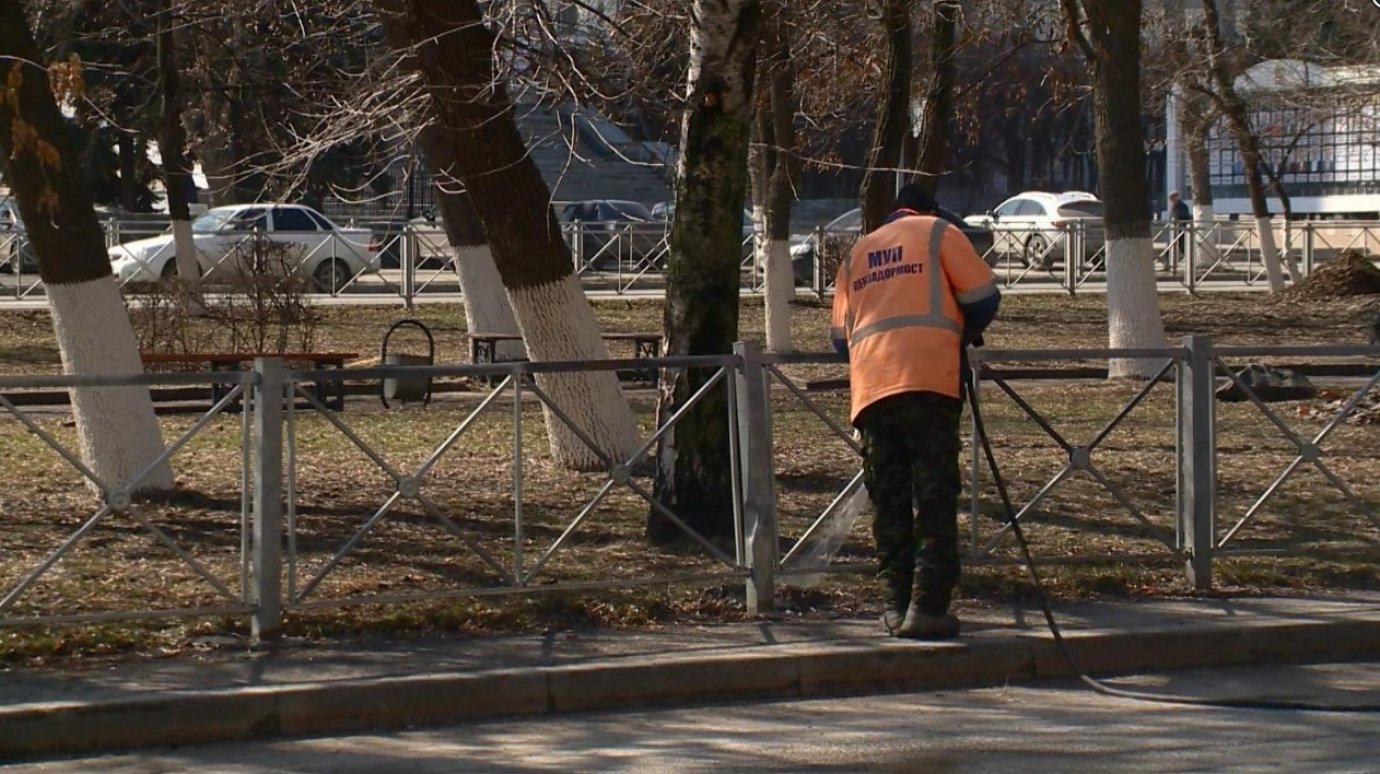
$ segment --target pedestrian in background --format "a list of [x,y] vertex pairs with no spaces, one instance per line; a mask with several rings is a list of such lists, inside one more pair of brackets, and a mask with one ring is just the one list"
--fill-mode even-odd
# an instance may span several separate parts
[[1193,219],[1188,205],[1182,201],[1178,191],[1173,191],[1168,194],[1171,235],[1171,263],[1167,268],[1171,270],[1184,258],[1185,242],[1188,237],[1188,222]]
[[961,622],[948,610],[960,570],[957,517],[960,482],[961,351],[994,319],[1000,299],[992,272],[959,229],[937,217],[934,197],[913,183],[898,191],[893,210],[882,226],[862,237],[839,268],[830,334],[836,349],[850,358],[851,420],[862,436],[865,483],[874,506],[874,536],[885,608],[882,621],[888,632],[906,638],[945,639],[957,636]]

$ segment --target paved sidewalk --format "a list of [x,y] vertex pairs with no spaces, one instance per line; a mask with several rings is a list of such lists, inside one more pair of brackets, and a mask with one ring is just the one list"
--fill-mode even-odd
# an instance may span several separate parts
[[[392,728],[465,719],[658,704],[985,685],[1068,675],[1036,607],[960,610],[966,620],[965,636],[953,643],[924,644],[882,637],[875,621],[777,621],[632,631],[555,632],[544,635],[415,640],[362,641],[333,645],[287,641],[271,652],[225,647],[200,655],[74,670],[15,670],[0,672],[0,761],[22,756],[285,735]],[[1093,672],[1116,673],[1279,661],[1318,661],[1380,657],[1380,594],[1353,594],[1346,597],[1160,601],[1071,605],[1055,611],[1082,665]]]

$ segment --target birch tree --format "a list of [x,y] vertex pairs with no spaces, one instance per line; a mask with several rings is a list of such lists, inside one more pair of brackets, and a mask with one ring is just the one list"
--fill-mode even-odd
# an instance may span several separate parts
[[[665,308],[666,348],[669,356],[727,354],[738,334],[739,265],[742,207],[747,191],[747,160],[751,131],[753,86],[762,13],[759,0],[693,0],[690,27],[690,54],[675,195],[675,216],[671,232]],[[654,495],[659,502],[705,537],[727,537],[733,535],[731,469],[726,403],[722,390],[713,390],[660,438]],[[674,369],[663,376],[658,412],[661,422],[685,406],[710,375],[705,369]],[[649,513],[648,538],[659,543],[680,539],[679,529],[655,508]]]
[[[1108,327],[1110,348],[1153,348],[1167,345],[1154,274],[1148,189],[1145,177],[1145,155],[1141,115],[1140,24],[1141,0],[1062,0],[1069,38],[1082,53],[1091,70],[1097,158],[1105,210]],[[1150,378],[1161,364],[1151,360],[1117,358],[1109,362],[1109,376]]]
[[[406,54],[417,68],[423,91],[437,117],[441,140],[455,149],[452,170],[463,184],[495,252],[505,259],[496,266],[532,361],[598,360],[609,356],[592,309],[573,272],[573,262],[550,205],[550,192],[530,156],[515,123],[507,82],[496,76],[495,60],[498,38],[476,0],[375,0],[385,23],[397,26],[410,47]],[[600,454],[621,461],[632,453],[637,439],[631,411],[613,371],[540,375],[537,382],[598,448],[593,450],[547,409],[547,426],[553,456],[565,466],[582,470],[608,467]]]
[[[103,236],[68,138],[68,131],[54,95],[53,80],[68,94],[80,94],[80,62],[74,61],[45,69],[20,0],[0,0],[0,113],[0,152],[6,174],[38,258],[64,369],[69,374],[123,376],[142,374],[136,339],[110,268]],[[83,462],[108,486],[118,489],[128,485],[163,452],[164,444],[147,387],[102,388],[74,388],[70,392]],[[165,463],[153,469],[136,487],[141,490],[169,489],[173,483],[171,466]]]

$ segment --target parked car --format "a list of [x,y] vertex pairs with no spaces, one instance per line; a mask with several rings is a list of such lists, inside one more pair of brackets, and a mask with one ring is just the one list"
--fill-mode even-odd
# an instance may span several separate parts
[[[357,274],[367,269],[377,268],[368,256],[370,229],[341,228],[313,209],[302,205],[275,203],[261,203],[212,208],[190,224],[201,273],[213,281],[225,273],[244,273],[251,268],[248,261],[253,252],[245,248],[255,231],[272,243],[288,247],[298,275],[309,280],[320,292],[337,292]],[[172,233],[129,242],[109,248],[112,270],[120,282],[154,282],[175,276],[177,271]]]
[[665,232],[663,224],[654,222],[651,212],[641,203],[625,200],[602,199],[571,202],[562,207],[559,218],[564,222],[579,225],[581,255],[586,264],[597,270],[608,270],[619,261],[634,264],[646,258],[659,259],[659,253],[664,252]]
[[[825,242],[824,249],[821,253],[825,277],[832,277],[837,271],[840,261],[861,233],[862,225],[861,209],[855,208],[827,223],[820,231],[824,236]],[[816,233],[794,237],[791,249],[792,267],[797,285],[813,286],[816,246]],[[954,213],[941,207],[937,212],[938,216],[957,226],[969,239],[978,255],[983,256],[991,263],[992,231],[966,222]]]
[[22,220],[19,213],[17,203],[10,197],[0,198],[0,271],[13,273],[17,270],[26,273],[38,272],[37,256],[28,240]]
[[1026,266],[1051,267],[1056,259],[1064,255],[1064,242],[1075,233],[1080,235],[1083,259],[1088,260],[1103,247],[1103,204],[1092,194],[1084,192],[1069,192],[1057,194],[1042,192],[1023,192],[1004,201],[996,208],[981,215],[968,216],[967,223],[993,231],[996,239],[995,252],[1016,257]]
[[[753,238],[755,231],[751,212],[745,207],[742,212],[741,243],[743,248],[741,256],[745,259],[751,255],[754,250]],[[668,223],[674,218],[675,203],[668,201],[655,204],[651,209],[652,218],[658,222]]]

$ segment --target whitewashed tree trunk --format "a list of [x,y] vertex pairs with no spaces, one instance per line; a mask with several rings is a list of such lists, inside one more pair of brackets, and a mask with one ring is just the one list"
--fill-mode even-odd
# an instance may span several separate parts
[[1220,257],[1218,246],[1219,232],[1216,225],[1214,207],[1212,203],[1200,204],[1195,202],[1192,206],[1193,219],[1197,269],[1204,270],[1216,264]]
[[795,95],[795,68],[791,58],[793,26],[788,17],[790,11],[784,4],[773,3],[766,6],[767,20],[764,26],[760,67],[756,81],[752,130],[753,145],[749,151],[749,168],[753,205],[755,267],[763,276],[765,337],[767,349],[776,352],[792,352],[791,304],[795,296],[794,274],[791,268],[789,249],[791,209],[796,196],[799,161],[795,152],[796,134],[794,123],[798,101]]
[[[1260,171],[1262,157],[1258,140],[1250,125],[1246,103],[1236,89],[1231,75],[1215,0],[1203,0],[1202,28],[1205,36],[1208,67],[1216,87],[1217,101],[1238,146],[1245,172],[1247,191],[1250,199],[1263,261],[1272,293],[1281,292],[1285,287],[1280,255],[1273,233],[1270,212]],[[1291,263],[1291,275],[1295,280],[1299,279],[1297,267]]]
[[[1107,295],[1109,346],[1113,348],[1154,348],[1167,346],[1167,340],[1159,307],[1153,262],[1154,258],[1153,240],[1146,238],[1119,238],[1109,240],[1107,246]],[[1154,360],[1118,358],[1109,361],[1109,376],[1115,378],[1150,378],[1163,363]]]
[[[508,292],[512,307],[533,362],[608,358],[607,346],[601,337],[599,326],[577,277],[572,274],[549,284],[514,288]],[[572,421],[601,449],[618,463],[625,462],[637,446],[637,431],[616,374],[610,371],[537,375],[537,383]],[[607,469],[595,453],[548,407],[544,407],[552,455],[564,466],[578,470]]]
[[[0,166],[18,204],[38,259],[65,372],[84,375],[124,376],[142,373],[136,338],[114,279],[88,189],[81,178],[79,157],[70,144],[68,126],[55,100],[44,56],[33,40],[22,3],[0,0],[0,60],[14,65],[0,93]],[[132,476],[150,465],[165,448],[147,387],[91,387],[70,391],[82,460],[107,486],[117,491],[133,486]],[[161,463],[135,487],[139,490],[167,489],[174,483],[170,466]],[[48,152],[39,152],[41,142]]]
[[[481,244],[466,246],[451,246],[456,258],[455,269],[462,293],[468,331],[518,335],[519,328],[489,245]],[[496,349],[497,358],[511,360],[526,357],[526,349],[522,341],[500,342]]]
[[[121,376],[143,374],[137,342],[114,277],[107,277],[70,284],[48,284],[47,296],[65,373]],[[164,451],[164,443],[147,387],[125,387],[73,388],[70,392],[82,459],[107,486],[122,490]],[[172,467],[164,461],[134,487],[137,491],[165,490],[173,487]]]
[[791,262],[789,240],[772,239],[766,240],[765,275],[765,314],[767,349],[776,352],[789,352],[793,350],[791,327],[791,303],[795,297],[795,285]]
[[[435,123],[427,149],[428,163],[464,188],[485,238],[453,241],[453,245],[487,243],[502,261],[495,264],[532,362],[608,359],[592,308],[574,276],[572,258],[550,205],[551,195],[517,128],[505,78],[496,73],[494,58],[499,40],[478,0],[421,3],[402,0],[375,0],[387,36],[406,59],[405,66],[418,71]],[[632,412],[614,373],[605,371],[543,376],[537,382],[606,456],[623,463],[635,448],[637,434]],[[553,457],[564,466],[584,470],[607,469],[598,456],[547,409],[547,422]]]
[[1267,217],[1254,219],[1263,264],[1272,293],[1278,293],[1285,289],[1285,284],[1279,252],[1275,239],[1271,218]]
[[200,283],[200,269],[196,256],[196,252],[190,220],[172,220],[172,226],[175,254],[175,262],[178,278],[189,288],[196,288]]
[[[1114,348],[1160,348],[1167,344],[1158,302],[1158,290],[1154,273],[1154,249],[1150,231],[1149,199],[1145,177],[1145,154],[1141,134],[1140,0],[1082,0],[1064,5],[1069,15],[1067,32],[1091,66],[1099,183],[1106,204],[1104,221],[1107,244],[1107,296],[1109,345]],[[1111,358],[1108,365],[1109,376],[1149,378],[1162,364],[1153,359]]]
[[755,231],[754,243],[754,264],[763,276],[766,349],[773,352],[793,352],[791,325],[791,302],[795,297],[794,277],[791,267],[789,250],[790,246],[789,240],[771,239],[768,214],[766,207],[754,205],[752,213]]

